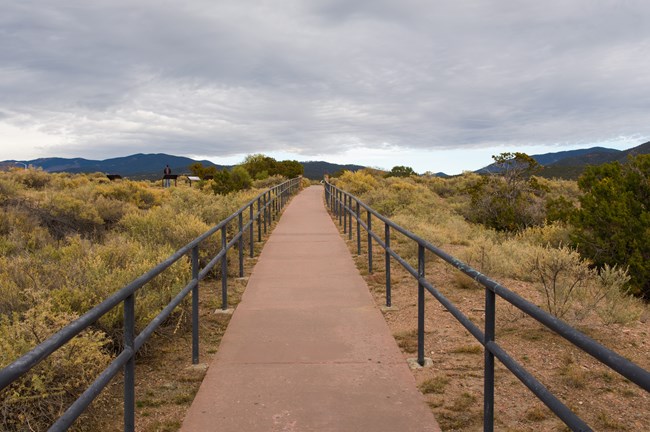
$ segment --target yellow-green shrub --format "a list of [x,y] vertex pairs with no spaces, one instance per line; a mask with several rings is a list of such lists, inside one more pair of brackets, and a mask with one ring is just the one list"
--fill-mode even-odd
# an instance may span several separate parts
[[100,216],[96,208],[89,202],[76,198],[70,194],[61,192],[46,195],[44,201],[39,205],[41,218],[49,226],[61,229],[79,232],[91,232],[98,229],[102,226],[104,221]]
[[180,248],[209,229],[208,225],[197,216],[186,211],[178,212],[172,208],[167,206],[153,208],[147,211],[139,211],[130,213],[122,218],[119,225],[129,237],[144,244],[153,245],[170,245],[175,249]]
[[360,170],[355,172],[348,171],[344,171],[337,181],[337,186],[354,195],[359,195],[374,189],[378,186],[378,180],[366,170]]
[[37,189],[41,189],[48,185],[52,179],[51,175],[39,169],[30,169],[26,170],[13,170],[12,173],[15,179],[24,185],[29,188]]
[[9,255],[21,253],[29,253],[40,249],[46,245],[54,241],[48,230],[40,225],[40,221],[33,212],[29,212],[26,208],[12,207],[8,207],[4,209],[0,209],[0,222],[2,233],[0,234],[4,247],[0,249],[0,255]]
[[166,192],[157,189],[149,187],[145,182],[138,182],[126,180],[118,182],[113,182],[105,184],[100,184],[96,186],[96,194],[98,195],[132,204],[141,209],[148,209],[160,205]]
[[22,184],[17,182],[14,178],[10,177],[5,173],[0,173],[0,205],[4,205],[8,201],[14,198],[20,194],[24,188]]
[[[77,398],[108,364],[111,359],[106,350],[110,342],[101,331],[87,330],[55,352],[27,374],[0,392],[0,419],[3,431],[44,430],[58,417],[73,400]],[[75,314],[56,312],[47,298],[43,300],[23,314],[0,315],[0,367],[4,367],[77,317]]]
[[287,180],[282,175],[275,175],[266,177],[262,179],[257,179],[253,181],[252,186],[255,189],[267,189],[277,185]]
[[643,310],[641,301],[629,295],[625,287],[630,279],[625,269],[607,266],[599,271],[591,267],[589,262],[581,258],[577,251],[564,246],[559,248],[540,248],[533,255],[528,267],[544,300],[544,307],[553,315],[574,322],[582,321],[595,312],[605,324],[619,323],[626,324],[639,318]]

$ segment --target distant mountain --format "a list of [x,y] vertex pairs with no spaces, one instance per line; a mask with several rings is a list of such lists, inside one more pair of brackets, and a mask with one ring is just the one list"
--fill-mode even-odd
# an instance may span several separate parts
[[627,160],[629,156],[641,154],[650,154],[650,142],[648,142],[624,151],[613,151],[606,149],[611,151],[605,151],[600,150],[564,159],[548,166],[545,166],[541,174],[542,176],[550,178],[557,177],[557,178],[576,179],[582,174],[587,166],[595,166],[616,161],[623,163]]
[[[102,160],[90,160],[82,158],[43,158],[26,161],[3,161],[4,164],[16,163],[25,164],[51,172],[89,173],[98,172],[109,174],[117,174],[135,179],[156,179],[161,177],[164,168],[168,163],[174,174],[189,173],[189,166],[197,162],[206,167],[213,166],[220,170],[225,168],[230,169],[231,165],[219,165],[207,160],[196,160],[189,158],[159,153],[155,154],[140,154]],[[319,161],[301,162],[305,170],[305,177],[312,179],[322,179],[325,174],[333,174],[343,169],[354,171],[365,168],[359,165],[342,165]]]
[[565,162],[566,160],[577,159],[584,157],[589,158],[596,154],[601,155],[610,155],[623,153],[619,150],[600,147],[593,147],[593,148],[565,151],[531,156],[541,165],[546,166]]
[[341,170],[356,171],[366,168],[359,165],[342,165],[321,161],[308,161],[306,162],[301,162],[304,168],[304,177],[317,180],[322,179],[326,173],[327,174],[332,175]]
[[[557,152],[534,155],[530,156],[542,166],[548,166],[560,163],[563,161],[583,157],[587,157],[592,154],[614,154],[623,153],[619,150],[611,149],[600,147],[595,147],[591,148]],[[498,167],[494,163],[475,171],[478,173],[493,173],[498,172]]]
[[80,158],[43,158],[25,161],[4,161],[25,163],[48,172],[86,173],[99,172],[110,174],[119,174],[123,176],[138,179],[148,178],[152,179],[161,177],[165,165],[169,164],[173,174],[189,173],[189,166],[194,163],[199,162],[206,166],[214,166],[221,170],[230,166],[218,165],[206,160],[197,161],[190,158],[163,154],[140,154],[102,160],[91,160]]
[[[650,154],[650,142],[648,142],[624,151],[600,147],[551,153],[530,156],[543,166],[543,168],[539,175],[549,178],[554,178],[577,179],[588,165],[599,165],[615,161],[624,162],[629,155],[646,154]],[[480,173],[493,173],[499,171],[494,163],[475,172]]]
[[650,141],[636,147],[623,151],[623,156],[617,160],[621,161],[624,161],[629,156],[633,156],[641,154],[650,154]]

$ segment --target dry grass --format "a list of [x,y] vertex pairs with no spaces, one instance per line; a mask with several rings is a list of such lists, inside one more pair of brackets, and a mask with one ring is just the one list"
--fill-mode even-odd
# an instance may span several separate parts
[[432,394],[430,393],[439,394],[443,394],[448,383],[449,383],[449,379],[441,376],[431,378],[427,379],[420,384],[419,388],[423,394]]

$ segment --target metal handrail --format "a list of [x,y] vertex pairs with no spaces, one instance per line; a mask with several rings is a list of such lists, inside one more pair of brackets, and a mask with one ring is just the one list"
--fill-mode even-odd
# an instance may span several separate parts
[[[650,393],[650,372],[644,369],[578,331],[568,324],[514,293],[503,286],[377,212],[358,198],[326,181],[325,186],[325,201],[347,236],[352,240],[352,218],[356,220],[357,255],[361,255],[361,227],[367,232],[369,273],[373,272],[372,253],[372,240],[385,250],[386,288],[386,306],[391,307],[390,257],[395,260],[418,281],[418,347],[417,360],[420,365],[424,365],[424,290],[428,291],[457,319],[484,348],[484,431],[494,431],[494,357],[498,359],[568,426],[574,431],[592,431],[590,427],[557,398],[539,381],[507,353],[505,349],[495,342],[495,296],[497,295],[567,340],[572,344]],[[429,251],[485,287],[485,328],[483,332],[449,300],[425,278],[425,250]],[[418,269],[412,266],[390,247],[391,228],[418,244]],[[384,223],[384,239],[372,230],[372,216]],[[366,211],[366,222],[362,219],[361,208]]]
[[[249,231],[249,256],[254,258],[254,225],[257,221],[258,243],[262,241],[262,228],[267,233],[267,226],[277,217],[292,195],[300,189],[302,177],[298,177],[284,182],[261,193],[218,224],[178,250],[168,258],[121,289],[0,371],[0,391],[21,377],[40,362],[97,321],[120,303],[124,303],[124,348],[109,365],[84,392],[48,430],[53,431],[66,431],[117,373],[124,368],[124,431],[135,431],[135,395],[134,362],[135,354],[155,331],[191,291],[192,295],[192,363],[197,364],[199,360],[199,320],[198,295],[199,283],[217,263],[221,261],[222,309],[227,310],[227,252],[237,243],[239,252],[239,276],[243,277],[244,232]],[[187,254],[191,255],[192,278],[174,298],[139,334],[135,336],[135,293],[143,286]],[[220,230],[222,247],[215,257],[203,268],[199,267],[199,245]],[[227,226],[237,218],[239,231],[227,242]],[[243,216],[248,210],[248,221],[243,225]]]

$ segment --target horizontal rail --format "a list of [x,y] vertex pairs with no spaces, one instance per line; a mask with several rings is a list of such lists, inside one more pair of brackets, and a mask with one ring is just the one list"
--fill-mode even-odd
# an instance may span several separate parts
[[[492,356],[498,359],[562,420],[574,431],[587,431],[592,429],[552,394],[493,340],[495,314],[493,301],[489,296],[497,295],[582,350],[650,393],[650,372],[602,345],[481,273],[377,212],[358,198],[326,181],[325,186],[325,202],[343,227],[343,231],[352,239],[352,217],[357,221],[357,252],[361,252],[359,231],[362,227],[368,235],[368,252],[369,268],[372,272],[372,239],[385,250],[386,256],[386,274],[390,272],[390,257],[396,261],[412,276],[417,280],[418,284],[432,295],[484,346],[486,355],[485,371],[484,430],[489,431],[493,430],[493,412],[494,376]],[[479,283],[486,288],[486,308],[485,312],[486,332],[482,331],[415,268],[388,245],[390,238],[383,239],[372,230],[372,215],[384,224],[385,233],[397,232],[416,243],[422,250],[427,250]],[[418,346],[418,362],[423,363],[423,347]],[[424,255],[420,254],[418,267],[424,268]],[[418,341],[423,340],[423,329],[418,328]],[[388,303],[390,281],[387,277],[386,295]],[[361,209],[366,212],[366,221],[362,218]],[[419,321],[423,319],[419,312]]]
[[[198,259],[192,258],[192,271],[193,277],[163,309],[133,340],[133,346],[125,346],[110,364],[51,427],[50,431],[62,431],[69,427],[122,368],[129,369],[135,354],[158,328],[191,292],[194,296],[200,282],[217,263],[226,259],[228,251],[236,245],[244,248],[243,237],[247,229],[251,237],[250,241],[251,257],[253,256],[253,225],[257,222],[259,231],[263,222],[265,233],[267,225],[281,210],[288,201],[288,197],[296,193],[301,187],[302,178],[298,177],[284,182],[259,194],[216,225],[176,251],[172,255],[119,290],[22,356],[0,371],[0,390],[4,389],[69,341],[94,324],[106,314],[121,303],[132,297],[137,291],[182,258],[190,254],[194,257],[198,257],[198,249],[201,244],[219,231],[225,233],[229,223],[237,219],[241,222],[242,216],[250,216],[246,224],[239,223],[237,233],[220,250],[203,269],[198,269]],[[193,307],[193,352],[193,363],[198,363],[198,309]],[[125,389],[125,430],[132,431],[134,427],[126,416],[133,415],[133,407],[126,406],[126,395],[129,391],[132,397],[133,389]],[[243,268],[243,254],[239,253],[240,268]],[[221,274],[222,284],[226,286],[225,281],[228,274]],[[257,203],[257,211],[253,210]]]

